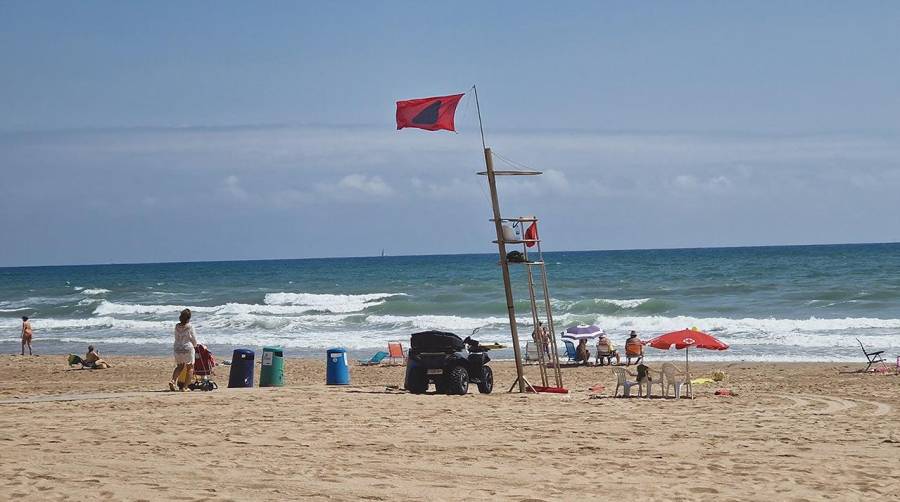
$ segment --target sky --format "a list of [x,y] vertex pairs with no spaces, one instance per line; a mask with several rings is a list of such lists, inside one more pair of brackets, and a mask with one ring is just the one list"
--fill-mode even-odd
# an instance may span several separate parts
[[[545,172],[541,177],[499,180],[503,216],[537,215],[545,251],[899,241],[900,237],[900,69],[900,3],[892,2],[290,2],[0,2],[0,266],[359,256],[493,252],[487,180],[474,174],[485,167],[471,87],[477,84],[487,143],[497,154],[496,167],[525,166]],[[394,128],[396,100],[467,92],[456,113],[457,133]]]

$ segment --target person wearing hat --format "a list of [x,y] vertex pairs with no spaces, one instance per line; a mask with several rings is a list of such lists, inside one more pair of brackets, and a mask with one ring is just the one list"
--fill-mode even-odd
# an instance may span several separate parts
[[632,330],[629,337],[626,341],[625,345],[626,355],[626,366],[632,364],[632,359],[634,359],[634,363],[637,364],[641,362],[643,358],[643,342],[637,335],[636,331]]

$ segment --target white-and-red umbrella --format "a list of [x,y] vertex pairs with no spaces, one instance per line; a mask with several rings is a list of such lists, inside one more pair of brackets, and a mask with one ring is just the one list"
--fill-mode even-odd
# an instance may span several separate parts
[[689,348],[698,348],[710,350],[726,350],[729,346],[713,336],[698,330],[695,328],[691,328],[664,334],[650,340],[647,344],[655,348],[663,350],[667,350],[674,346],[677,350],[685,349],[686,361],[686,368],[685,372],[690,394],[692,395],[692,388],[690,384],[689,361]]

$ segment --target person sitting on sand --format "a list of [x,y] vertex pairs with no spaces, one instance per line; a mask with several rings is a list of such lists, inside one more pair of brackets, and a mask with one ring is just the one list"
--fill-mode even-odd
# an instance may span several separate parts
[[587,347],[587,343],[586,339],[581,339],[576,349],[576,362],[585,364],[585,365],[589,364],[590,353]]
[[643,358],[643,342],[638,336],[636,332],[632,330],[625,344],[626,354],[626,365],[632,364],[632,359],[634,359],[634,363],[640,363]]
[[616,361],[616,365],[620,365],[620,357],[612,341],[603,333],[598,339],[596,357],[596,363],[602,366],[605,359],[607,365],[612,365],[612,358],[614,357]]
[[[169,389],[173,391],[177,390],[177,383],[179,376],[186,369],[188,373],[184,383],[190,382],[192,378],[192,372],[195,355],[195,348],[197,344],[194,328],[190,323],[191,313],[190,309],[185,309],[180,312],[179,322],[174,329],[174,354],[176,365],[169,383]],[[183,386],[182,390],[186,390]]]
[[95,369],[104,369],[112,367],[101,358],[99,353],[93,345],[89,345],[85,357],[83,358],[70,353],[68,361],[70,365],[81,364],[82,368]]
[[105,369],[111,366],[103,360],[98,352],[93,345],[88,345],[88,351],[84,359],[83,359],[86,365],[94,369]]
[[33,329],[30,322],[28,316],[22,316],[22,325],[21,340],[22,348],[21,355],[24,356],[26,346],[27,346],[29,355],[33,355],[32,352],[32,346],[31,346],[33,335]]

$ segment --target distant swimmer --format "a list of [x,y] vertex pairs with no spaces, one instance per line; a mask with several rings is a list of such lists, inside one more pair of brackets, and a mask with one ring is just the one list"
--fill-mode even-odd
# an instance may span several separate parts
[[22,338],[22,350],[21,355],[23,355],[24,357],[26,345],[27,346],[29,355],[33,355],[32,352],[32,346],[31,346],[33,335],[33,329],[30,322],[28,316],[22,316],[22,330],[21,334]]

